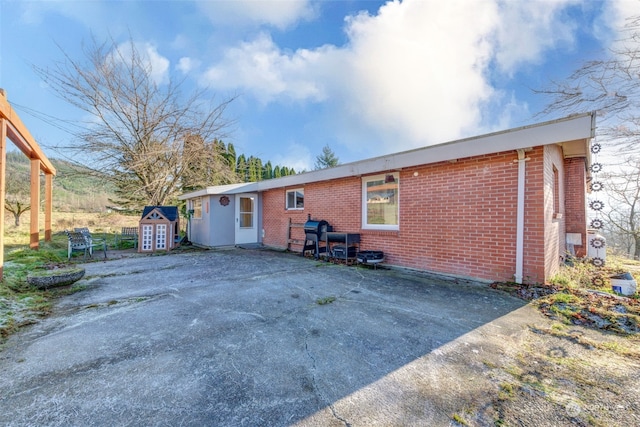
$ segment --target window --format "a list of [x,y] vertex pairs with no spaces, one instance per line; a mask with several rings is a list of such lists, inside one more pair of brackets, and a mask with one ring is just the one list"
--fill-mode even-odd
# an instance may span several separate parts
[[193,210],[192,218],[195,219],[201,219],[202,217],[202,200],[201,198],[197,198],[195,199],[191,199],[190,202],[190,209]]
[[304,207],[304,189],[300,189],[286,190],[286,210],[302,210]]
[[253,228],[253,221],[254,201],[252,197],[240,197],[239,202],[239,215],[240,219],[239,226],[241,228]]
[[390,173],[387,174],[363,178],[362,183],[363,205],[362,220],[364,229],[399,230],[399,173]]
[[553,169],[553,218],[558,219],[562,218],[562,214],[560,211],[560,192],[559,175],[558,170],[554,164]]

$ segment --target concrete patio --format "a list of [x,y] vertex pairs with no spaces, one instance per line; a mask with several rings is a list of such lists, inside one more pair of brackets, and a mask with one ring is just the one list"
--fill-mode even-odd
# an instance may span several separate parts
[[478,374],[487,360],[498,363],[521,339],[529,324],[546,320],[520,300],[495,291],[484,284],[451,280],[417,273],[326,264],[288,254],[262,250],[233,249],[217,251],[197,251],[160,256],[138,256],[86,264],[85,290],[57,300],[52,316],[10,338],[0,356],[0,425],[145,425],[306,426],[449,425],[453,413],[484,396],[493,379]]

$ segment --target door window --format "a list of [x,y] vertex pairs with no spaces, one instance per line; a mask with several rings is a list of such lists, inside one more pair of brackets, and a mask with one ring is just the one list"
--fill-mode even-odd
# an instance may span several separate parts
[[165,224],[157,224],[156,227],[156,249],[166,249],[167,231],[167,225]]
[[253,228],[253,213],[254,199],[250,197],[240,197],[239,214],[239,228]]
[[142,227],[142,231],[141,246],[143,251],[151,251],[152,249],[153,233],[153,227],[152,225],[144,224]]

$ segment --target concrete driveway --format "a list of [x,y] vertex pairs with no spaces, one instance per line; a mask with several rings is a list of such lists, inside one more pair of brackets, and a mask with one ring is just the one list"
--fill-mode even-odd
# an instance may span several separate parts
[[12,337],[0,354],[0,425],[90,425],[289,426],[449,425],[453,414],[485,392],[488,380],[477,374],[487,360],[498,361],[509,347],[517,344],[527,324],[541,317],[521,301],[495,291],[482,284],[451,281],[425,275],[333,265],[271,251],[234,249],[223,251],[198,251],[161,256],[134,257],[86,264],[85,290],[58,300],[52,316]]

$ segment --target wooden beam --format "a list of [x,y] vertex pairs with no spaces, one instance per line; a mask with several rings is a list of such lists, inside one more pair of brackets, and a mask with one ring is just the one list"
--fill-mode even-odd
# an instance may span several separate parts
[[45,225],[45,241],[50,243],[52,236],[52,211],[53,179],[53,175],[49,173],[45,173]]
[[28,157],[32,159],[37,158],[41,163],[42,170],[49,173],[56,174],[56,170],[44,154],[37,143],[21,120],[17,113],[13,110],[6,97],[6,92],[0,88],[0,118],[6,118],[8,123],[5,130],[5,135]]
[[6,120],[0,116],[0,281],[4,280],[3,279],[4,249],[4,238],[5,214],[6,168]]
[[31,160],[30,187],[30,197],[31,201],[30,216],[30,247],[37,250],[39,246],[40,179],[40,169],[45,173],[45,241],[51,240],[52,194],[52,176],[56,174],[56,170],[44,154],[35,140],[9,103],[7,99],[5,90],[0,88],[0,120],[1,124],[0,145],[0,270],[0,281],[2,277],[3,260],[4,248],[4,226],[6,167],[6,139],[10,140]]
[[31,219],[30,224],[30,249],[39,249],[39,225],[40,191],[40,159],[31,159],[30,191],[31,199],[30,215]]

